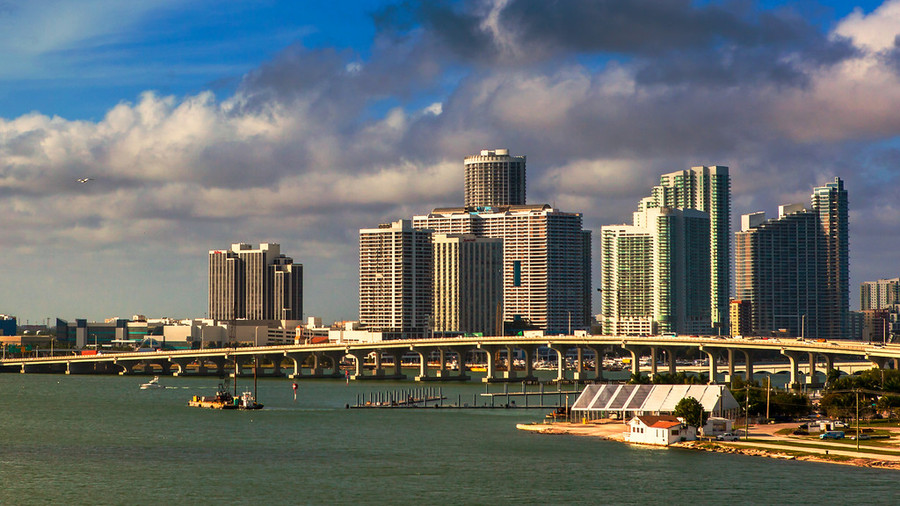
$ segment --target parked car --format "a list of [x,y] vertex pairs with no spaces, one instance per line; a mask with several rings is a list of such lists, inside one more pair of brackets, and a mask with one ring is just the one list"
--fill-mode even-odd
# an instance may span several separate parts
[[740,436],[736,434],[730,433],[723,433],[725,434],[718,435],[716,439],[719,441],[738,441],[740,438]]
[[828,431],[823,433],[818,437],[821,439],[843,439],[845,435],[843,431]]

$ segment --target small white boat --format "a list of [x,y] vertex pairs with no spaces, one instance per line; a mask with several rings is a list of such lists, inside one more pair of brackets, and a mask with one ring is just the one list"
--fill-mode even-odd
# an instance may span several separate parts
[[154,378],[146,383],[140,385],[140,389],[144,390],[148,389],[152,389],[163,388],[159,383],[159,377],[154,375]]

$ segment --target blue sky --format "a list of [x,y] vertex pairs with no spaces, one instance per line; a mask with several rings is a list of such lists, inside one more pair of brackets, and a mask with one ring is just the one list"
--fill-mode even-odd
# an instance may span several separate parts
[[[597,238],[602,225],[627,222],[635,206],[663,172],[720,163],[732,168],[735,229],[741,214],[762,210],[774,215],[779,204],[807,201],[812,188],[839,176],[845,179],[851,202],[851,301],[857,301],[859,281],[898,276],[900,213],[894,189],[900,181],[900,47],[900,0],[848,3],[656,0],[536,2],[521,0],[310,2],[48,0],[2,2],[0,9],[0,237],[4,251],[0,311],[33,322],[55,317],[202,316],[206,309],[206,253],[236,242],[276,242],[307,269],[305,313],[331,320],[357,317],[357,230],[462,202],[462,158],[481,149],[503,147],[528,156],[528,199],[581,213]],[[95,178],[88,186],[75,182],[79,177]]]

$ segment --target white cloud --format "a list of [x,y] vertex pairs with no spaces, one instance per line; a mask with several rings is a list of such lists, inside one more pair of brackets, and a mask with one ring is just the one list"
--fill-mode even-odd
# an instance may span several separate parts
[[900,0],[888,0],[868,15],[864,14],[860,8],[856,8],[853,12],[840,22],[835,30],[835,34],[850,38],[857,47],[863,48],[871,52],[876,52],[893,48],[897,37],[900,33]]

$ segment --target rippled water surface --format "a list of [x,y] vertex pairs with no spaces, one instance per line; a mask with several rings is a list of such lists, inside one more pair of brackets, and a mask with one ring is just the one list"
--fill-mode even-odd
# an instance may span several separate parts
[[[161,378],[164,390],[142,391],[143,377],[0,374],[0,504],[161,504],[175,501],[205,504],[699,504],[896,504],[900,497],[898,472],[827,464],[791,462],[752,457],[636,447],[587,438],[539,435],[515,430],[515,424],[543,419],[544,410],[344,409],[368,392],[420,387],[411,382],[350,382],[326,380],[302,380],[294,402],[290,379],[268,379],[259,381],[259,398],[267,407],[257,412],[215,411],[186,407],[191,396],[214,393],[217,378]],[[469,399],[485,390],[481,384],[443,385],[447,397]],[[240,386],[249,388],[251,381],[241,379]]]

